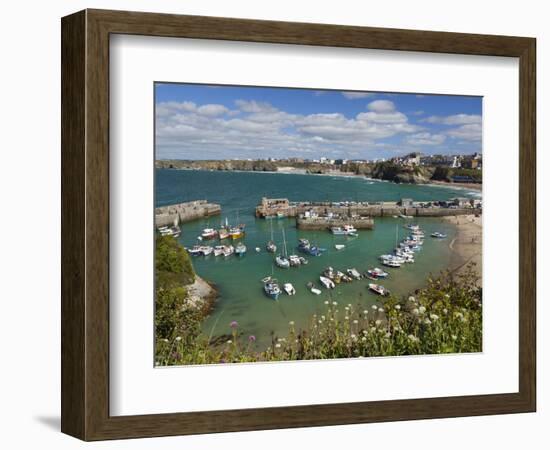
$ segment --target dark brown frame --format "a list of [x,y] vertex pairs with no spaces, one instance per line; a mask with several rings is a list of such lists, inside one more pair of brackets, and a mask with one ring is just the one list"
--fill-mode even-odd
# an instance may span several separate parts
[[[536,177],[535,73],[536,39],[530,38],[343,26],[98,10],[86,10],[62,18],[62,348],[62,431],[84,440],[95,440],[299,427],[526,412],[536,410]],[[519,156],[520,160],[519,224],[520,254],[519,269],[519,393],[299,406],[237,410],[114,417],[109,415],[109,57],[109,34],[124,34],[376,49],[514,57],[519,58],[520,99],[518,107],[520,122]]]

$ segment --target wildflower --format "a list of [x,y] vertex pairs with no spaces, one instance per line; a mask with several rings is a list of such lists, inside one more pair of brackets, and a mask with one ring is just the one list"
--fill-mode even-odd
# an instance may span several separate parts
[[165,338],[166,339],[162,339],[163,342],[168,343],[169,341],[169,340]]
[[453,334],[454,335],[451,335],[452,340],[455,341],[456,341],[457,337],[457,336]]
[[325,303],[323,304],[328,305],[329,303],[329,301],[327,300],[323,302]]
[[324,320],[326,319],[324,315],[322,315],[321,318],[321,320],[325,321]]
[[278,338],[277,341],[280,342],[284,342],[287,340],[284,338]]
[[432,323],[430,319],[428,318],[427,317],[424,321],[424,322],[426,325],[430,325]]
[[256,341],[256,337],[254,335],[250,335],[248,338],[249,342],[254,342]]
[[232,321],[230,324],[231,329],[232,328],[236,328],[238,327],[238,323],[236,321]]
[[368,335],[368,331],[367,330],[363,330],[362,332],[364,335]]
[[408,299],[409,302],[414,302],[416,301],[414,296],[409,296]]
[[228,344],[232,344],[232,340],[228,340],[227,343]]
[[353,322],[354,324],[358,324],[358,320],[353,320]]
[[407,336],[409,337],[408,338],[411,342],[415,343],[419,341],[419,340],[420,339],[415,336],[411,334]]
[[399,311],[401,308],[402,307],[398,304],[396,305],[395,306],[395,310]]
[[430,319],[433,321],[437,321],[439,318],[439,316],[435,314],[430,314]]
[[445,316],[448,312],[447,308],[444,308],[442,311],[444,315],[445,313]]
[[290,326],[294,326],[295,322],[294,321],[290,321],[289,324]]
[[450,298],[450,295],[449,294],[445,294],[446,299],[447,298]]
[[364,336],[361,338],[362,342],[366,342],[367,340],[368,339]]
[[419,309],[420,314],[424,314],[426,312],[426,308],[424,306],[420,306]]
[[174,339],[178,342],[180,342],[182,340],[181,336],[179,336]]
[[336,306],[339,304],[335,301],[334,301],[331,303],[335,306]]
[[322,320],[319,320],[318,323],[321,324],[322,324]]
[[389,332],[388,332],[385,334],[385,338],[388,339],[391,337],[391,333]]
[[375,310],[375,311],[379,308],[375,305],[372,305],[371,309]]
[[363,313],[364,315],[368,315],[369,311],[368,310],[364,310]]
[[384,308],[380,307],[379,309],[378,307],[378,312],[381,313],[383,313],[385,311]]
[[345,320],[349,320],[349,316],[345,316]]
[[455,318],[463,319],[463,314],[460,312],[455,312],[454,314]]
[[378,326],[383,322],[379,319],[375,321],[375,325]]
[[414,308],[412,311],[412,314],[416,316],[419,315],[419,310],[418,308]]
[[374,333],[376,332],[376,328],[375,327],[371,327],[370,330],[373,334]]
[[334,320],[334,318],[331,317],[330,320],[332,323]]
[[353,304],[348,304],[348,308],[349,306],[351,309],[352,305]]
[[357,340],[357,336],[355,334],[351,334],[350,337],[352,340]]
[[280,348],[281,346],[281,344],[280,343],[276,343],[275,346],[276,348]]

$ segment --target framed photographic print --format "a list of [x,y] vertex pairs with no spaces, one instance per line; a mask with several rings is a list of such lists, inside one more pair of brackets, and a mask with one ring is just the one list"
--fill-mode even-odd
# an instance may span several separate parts
[[536,402],[535,279],[535,39],[527,38],[96,10],[85,10],[62,19],[62,431],[85,440],[94,440],[464,416],[535,411]]

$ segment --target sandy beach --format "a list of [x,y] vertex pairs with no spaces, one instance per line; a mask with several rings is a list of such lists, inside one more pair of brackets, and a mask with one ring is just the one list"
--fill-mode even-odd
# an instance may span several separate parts
[[482,272],[482,216],[467,215],[467,216],[447,217],[443,218],[450,223],[457,225],[458,234],[448,245],[452,251],[451,266],[451,270],[455,270],[459,271],[464,269],[468,263],[473,262],[476,264],[475,269],[481,280]]

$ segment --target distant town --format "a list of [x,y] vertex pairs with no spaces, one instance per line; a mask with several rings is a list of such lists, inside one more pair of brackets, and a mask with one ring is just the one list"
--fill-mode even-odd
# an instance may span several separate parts
[[386,159],[382,158],[369,160],[365,159],[334,159],[326,157],[315,159],[296,158],[238,159],[212,160],[156,160],[156,168],[169,169],[236,171],[250,171],[333,175],[350,176],[354,175],[402,183],[422,184],[439,182],[480,185],[482,181],[482,153],[447,155],[425,155],[418,152]]

